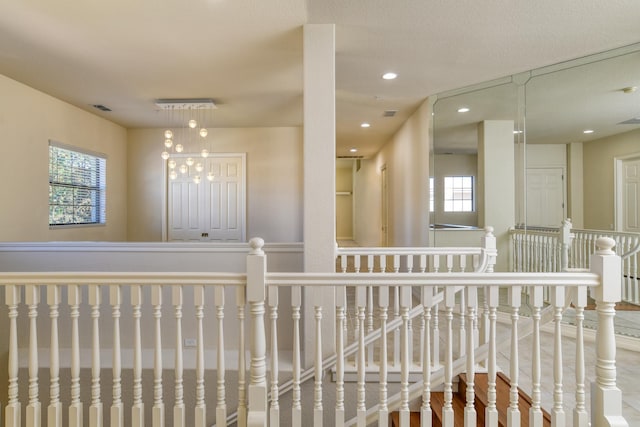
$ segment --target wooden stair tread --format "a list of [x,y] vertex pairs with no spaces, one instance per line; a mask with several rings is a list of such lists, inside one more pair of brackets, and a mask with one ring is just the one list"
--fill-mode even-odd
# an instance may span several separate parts
[[[444,392],[431,392],[431,403],[433,414],[433,427],[442,427],[442,408],[444,405]],[[452,406],[454,414],[454,426],[464,426],[464,411],[466,403],[465,398],[455,391],[452,398]],[[484,410],[480,411],[476,408],[476,425],[479,427],[484,427]]]
[[[498,422],[500,426],[507,426],[507,411],[510,401],[510,390],[511,386],[508,377],[503,373],[499,372],[496,376],[496,407],[498,411]],[[476,406],[481,406],[483,414],[488,401],[488,374],[475,374],[474,387],[475,392]],[[519,388],[518,390],[519,394],[518,403],[521,421],[521,427],[529,427],[529,409],[531,406],[531,399],[524,391]],[[460,393],[466,393],[466,374],[461,374],[459,386]],[[543,426],[547,427],[551,425],[550,415],[546,411],[542,410],[543,414]]]
[[[410,412],[410,420],[409,427],[421,427],[420,418],[420,412]],[[390,414],[390,422],[392,427],[400,427],[399,415],[399,411],[395,411]]]
[[[498,411],[498,426],[507,427],[507,410],[509,406],[510,392],[510,381],[504,373],[497,373],[496,378],[496,394],[497,398],[496,407]],[[488,399],[487,393],[488,387],[488,374],[476,374],[474,378],[475,406],[478,427],[483,427],[485,422],[485,410]],[[465,374],[461,374],[457,392],[452,394],[452,406],[454,414],[454,427],[464,427],[464,411],[466,403],[466,395],[467,379]],[[444,392],[431,392],[432,423],[432,427],[442,427],[442,409],[444,405]],[[521,427],[529,427],[529,409],[531,405],[531,399],[523,390],[519,389],[519,404]],[[410,421],[410,427],[420,426],[420,412],[411,412]],[[395,411],[390,416],[390,426],[399,427],[399,412]],[[543,409],[543,427],[551,427],[550,415]]]

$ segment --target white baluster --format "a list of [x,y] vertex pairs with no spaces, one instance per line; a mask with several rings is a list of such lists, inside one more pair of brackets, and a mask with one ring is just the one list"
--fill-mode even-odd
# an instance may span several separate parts
[[[374,302],[373,304],[374,298],[373,294],[374,290],[373,286],[369,286],[366,288],[367,294],[367,334],[373,333],[374,317]],[[367,365],[369,366],[373,365],[373,352],[374,348],[373,344],[369,344],[367,348]],[[373,271],[373,268],[370,270]]]
[[133,308],[134,330],[134,336],[133,375],[133,394],[132,417],[132,427],[144,427],[144,404],[142,400],[142,356],[141,331],[140,322],[141,322],[142,288],[140,285],[133,285],[131,288],[131,304]]
[[69,427],[83,427],[83,407],[80,398],[80,367],[79,344],[79,327],[78,323],[79,313],[79,307],[82,302],[82,297],[81,288],[77,285],[68,285],[68,303],[70,306],[70,315],[72,324],[71,333],[71,402],[69,408]]
[[214,292],[214,298],[216,310],[218,343],[217,341],[217,394],[216,417],[216,426],[226,426],[226,394],[225,375],[226,371],[225,360],[224,329],[224,287],[220,286],[216,286]]
[[565,296],[564,287],[560,286],[552,287],[551,294],[552,304],[554,308],[554,350],[553,373],[554,382],[553,405],[551,412],[551,420],[553,426],[558,427],[564,426],[566,421],[563,406],[563,370],[561,331],[562,312],[564,308],[564,298]]
[[162,305],[162,286],[158,285],[154,285],[151,289],[151,301],[153,308],[153,313],[155,321],[154,359],[154,404],[152,410],[152,427],[164,427],[165,423],[165,409],[163,401],[163,396],[162,373],[163,368],[162,357],[162,336],[161,327]]
[[345,418],[344,391],[344,333],[346,298],[346,287],[338,285],[335,289],[336,311],[336,394],[335,427],[344,427]]
[[463,358],[466,353],[466,331],[465,327],[466,319],[466,314],[465,314],[467,307],[465,299],[466,299],[465,292],[460,292],[460,303],[458,315],[459,320],[458,337],[457,347],[458,349],[458,357]]
[[91,307],[91,314],[93,327],[92,342],[92,367],[91,372],[92,376],[91,397],[91,404],[89,410],[90,427],[102,427],[103,423],[103,406],[101,401],[100,374],[101,369],[100,354],[99,323],[101,298],[102,300],[101,290],[99,285],[89,285],[89,296],[88,300]]
[[419,271],[420,273],[424,273],[426,271],[427,267],[427,257],[425,254],[421,254],[419,257]]
[[184,399],[183,372],[183,346],[182,323],[183,289],[181,285],[174,285],[172,288],[172,303],[174,307],[174,314],[176,322],[176,333],[174,367],[175,384],[174,388],[175,398],[173,412],[173,427],[185,427],[185,416],[186,418]]
[[574,427],[586,427],[589,425],[588,414],[586,410],[585,393],[585,370],[584,347],[583,331],[584,313],[584,308],[587,302],[587,291],[586,287],[581,286],[573,289],[573,301],[576,312],[576,356],[575,369],[576,391],[576,405],[573,412],[573,423]]
[[476,427],[477,423],[477,415],[475,407],[475,338],[474,334],[476,318],[477,294],[477,288],[473,287],[467,287],[464,292],[466,293],[466,300],[468,313],[467,318],[468,323],[466,341],[467,345],[466,360],[467,379],[466,400],[466,404],[464,412],[464,421],[465,427]]
[[37,306],[40,302],[40,287],[33,285],[26,285],[25,290],[25,301],[28,307],[28,312],[30,328],[29,337],[29,402],[26,408],[26,416],[27,426],[32,427],[32,426],[39,427],[41,423],[41,406],[38,393],[38,355],[37,332]]
[[496,374],[497,368],[496,364],[497,350],[497,336],[496,332],[497,308],[499,303],[498,292],[498,287],[494,286],[489,286],[485,288],[485,296],[489,309],[489,355],[487,363],[488,377],[487,405],[485,409],[485,425],[488,427],[498,427],[498,412],[496,406],[497,399],[496,388]]
[[292,364],[293,370],[292,374],[293,378],[292,407],[292,427],[301,427],[302,423],[301,409],[301,391],[300,387],[301,375],[301,359],[300,336],[300,324],[301,288],[298,286],[293,286],[291,290],[292,317],[293,323],[293,357]]
[[543,303],[543,288],[539,286],[530,287],[530,303],[533,307],[533,312],[532,317],[533,321],[532,342],[532,395],[531,393],[532,403],[529,412],[529,425],[533,427],[543,427],[543,415],[541,407],[541,353],[540,332],[541,310]]
[[409,373],[410,367],[409,324],[409,310],[411,306],[411,286],[402,286],[400,290],[400,299],[402,323],[401,340],[402,349],[401,350],[401,386],[400,391],[401,395],[400,418],[400,425],[408,427],[410,414],[409,407]]
[[[393,332],[394,332],[393,345],[393,362],[395,367],[398,367],[400,363],[400,328],[396,327]],[[400,298],[399,289],[398,285],[393,287],[394,293],[394,321],[400,319]],[[397,273],[397,272],[394,265],[394,272]]]
[[508,297],[509,303],[512,309],[511,340],[510,367],[510,377],[511,383],[509,405],[507,413],[508,426],[520,426],[521,415],[518,404],[519,396],[518,386],[519,376],[519,355],[518,348],[519,342],[518,331],[519,309],[521,305],[521,286],[511,286],[508,291]]
[[5,302],[8,306],[9,326],[8,376],[8,404],[5,411],[5,425],[9,427],[21,427],[21,406],[18,394],[18,373],[19,369],[18,352],[17,318],[18,314],[18,306],[20,302],[20,287],[16,285],[5,285]]
[[204,374],[205,370],[204,347],[204,337],[203,324],[205,297],[204,286],[200,285],[196,285],[193,290],[194,294],[194,302],[197,327],[196,369],[196,393],[195,416],[195,427],[206,427],[206,408],[205,397]]
[[276,427],[280,425],[279,389],[278,379],[279,371],[278,348],[278,332],[277,328],[279,296],[278,293],[278,287],[272,286],[268,288],[268,300],[270,309],[271,327],[271,395],[270,418],[270,427]]
[[340,255],[340,261],[341,271],[342,273],[346,273],[347,269],[347,255],[343,254],[344,255]]
[[433,288],[429,287],[423,287],[422,292],[422,304],[424,308],[423,314],[425,327],[423,331],[424,335],[423,344],[424,348],[422,351],[423,358],[422,362],[423,380],[423,392],[421,410],[421,427],[432,427],[432,412],[430,399],[431,397],[431,355],[430,351],[431,345],[430,337],[431,333],[430,328],[431,312],[433,304]]
[[452,324],[453,322],[453,310],[455,303],[455,292],[454,287],[445,287],[445,308],[446,330],[446,345],[444,359],[445,366],[444,391],[444,404],[442,410],[442,427],[454,427],[454,414],[452,404],[453,393],[452,390],[452,383],[453,377],[452,373],[453,355],[453,341],[454,341]]
[[246,296],[245,287],[238,287],[236,293],[237,316],[238,318],[239,332],[238,353],[239,351],[238,364],[238,427],[246,427],[247,423],[246,373],[245,342],[245,316]]
[[[440,365],[440,345],[439,322],[439,304],[435,304],[433,307],[433,314],[432,347],[432,362],[433,368],[438,368]],[[437,291],[437,288],[434,288],[434,291]]]
[[380,372],[379,390],[380,398],[378,420],[379,418],[379,427],[387,427],[389,415],[388,412],[388,401],[387,378],[388,374],[387,335],[387,324],[389,300],[389,289],[386,285],[378,288],[378,303],[380,311],[379,315],[381,324],[380,329],[380,345],[379,374]]
[[[365,346],[364,341],[365,335],[364,328],[361,328],[358,336],[357,379],[357,401],[356,405],[357,417],[357,423],[358,427],[366,427],[366,407],[365,384],[366,367],[365,358]],[[358,317],[362,324],[364,324],[366,304],[366,295],[367,289],[364,287],[356,287],[356,304]]]
[[112,394],[112,403],[110,413],[112,427],[120,427],[124,426],[124,409],[122,399],[121,374],[121,350],[120,327],[120,319],[121,313],[120,308],[122,301],[121,289],[120,285],[112,285],[109,287],[110,303],[112,307],[113,329],[112,370],[113,379]]
[[48,427],[62,427],[62,405],[60,401],[59,366],[59,351],[58,328],[59,306],[61,299],[61,290],[59,286],[50,284],[47,288],[47,302],[50,307],[51,330],[50,337],[50,402],[48,408]]
[[[323,362],[322,355],[322,306],[314,305],[315,317],[315,331],[316,335],[315,352],[315,368],[314,391],[314,427],[319,427],[323,426],[323,414],[322,391]],[[320,294],[321,289],[317,289],[317,293]],[[319,295],[315,300],[320,301]],[[363,328],[364,324],[361,324],[361,328]]]

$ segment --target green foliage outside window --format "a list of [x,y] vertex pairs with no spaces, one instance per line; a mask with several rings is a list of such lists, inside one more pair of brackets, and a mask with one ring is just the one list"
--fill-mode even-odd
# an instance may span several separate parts
[[106,158],[65,148],[50,143],[49,148],[49,222],[50,226],[78,224],[102,224],[106,223],[105,206]]

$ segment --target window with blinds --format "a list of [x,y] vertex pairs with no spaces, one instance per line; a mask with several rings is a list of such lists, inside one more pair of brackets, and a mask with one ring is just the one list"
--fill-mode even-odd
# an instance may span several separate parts
[[77,149],[50,141],[49,146],[49,226],[106,224],[106,156]]

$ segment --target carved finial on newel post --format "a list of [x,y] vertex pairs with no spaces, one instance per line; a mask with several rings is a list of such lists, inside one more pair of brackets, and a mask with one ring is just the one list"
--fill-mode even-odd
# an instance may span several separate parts
[[591,415],[592,425],[599,426],[608,426],[625,427],[629,425],[622,416],[622,401],[621,392],[616,383],[616,349],[614,323],[615,311],[615,303],[621,301],[621,260],[612,249],[615,245],[615,241],[607,237],[601,237],[596,240],[597,251],[590,257],[591,272],[599,275],[601,279],[600,285],[592,289],[592,295],[596,301],[596,307],[598,318],[598,324],[596,334],[596,380],[592,384],[592,402]]

